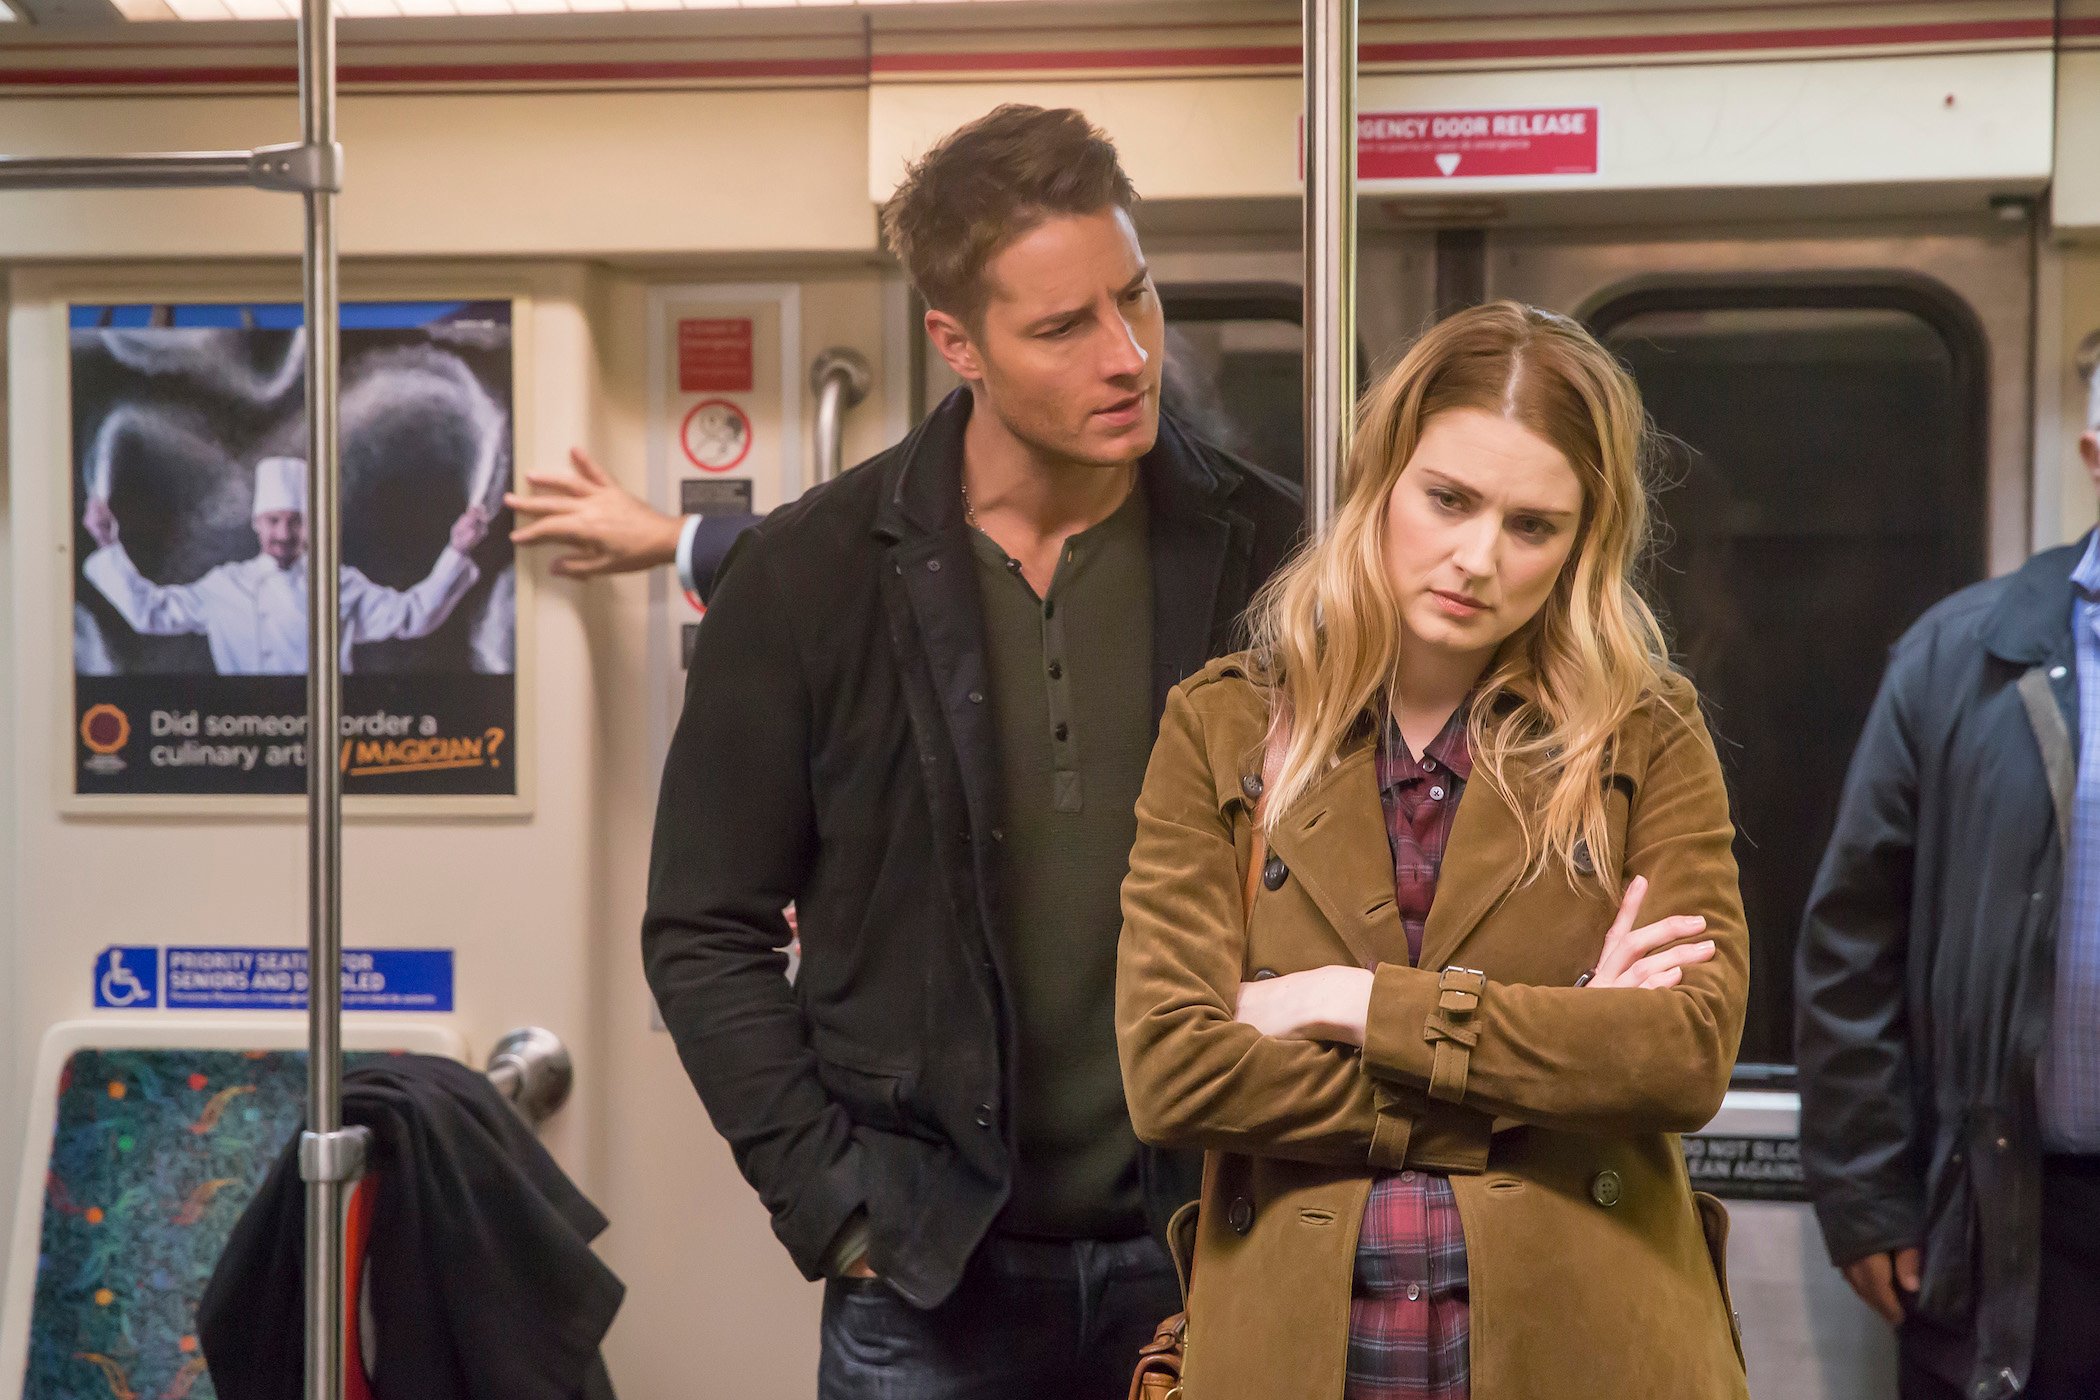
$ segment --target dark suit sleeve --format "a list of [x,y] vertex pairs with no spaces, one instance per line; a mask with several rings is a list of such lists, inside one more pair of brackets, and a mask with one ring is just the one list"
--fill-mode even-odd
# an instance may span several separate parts
[[815,846],[810,752],[812,701],[793,636],[794,610],[781,595],[765,555],[770,542],[747,534],[735,550],[697,637],[683,712],[666,760],[656,822],[642,940],[646,974],[681,1058],[715,1126],[772,1215],[774,1229],[806,1276],[818,1277],[825,1249],[862,1201],[859,1157],[848,1113],[830,1100],[819,1079],[804,1020],[785,975],[789,932],[783,911],[803,886]]
[[1930,650],[1914,639],[1897,648],[1851,762],[1833,835],[1811,892],[1797,952],[1797,1053],[1801,1101],[1801,1143],[1805,1172],[1830,1255],[1839,1265],[1923,1240],[1923,1205],[1905,1005],[1906,970],[1919,797],[1914,701],[1930,678],[1923,661]]

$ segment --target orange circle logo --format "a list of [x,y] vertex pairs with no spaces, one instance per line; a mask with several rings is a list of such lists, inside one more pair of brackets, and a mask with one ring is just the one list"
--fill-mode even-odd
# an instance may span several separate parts
[[125,712],[112,704],[98,703],[87,710],[82,716],[79,728],[82,741],[89,750],[98,755],[108,755],[116,753],[128,743],[131,727]]

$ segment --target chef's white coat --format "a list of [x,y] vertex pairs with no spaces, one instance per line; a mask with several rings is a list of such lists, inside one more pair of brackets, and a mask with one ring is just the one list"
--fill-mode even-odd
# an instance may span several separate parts
[[[220,674],[304,674],[307,667],[307,560],[303,557],[289,570],[265,554],[214,568],[190,584],[158,585],[144,578],[119,542],[95,551],[82,570],[137,633],[159,635],[199,633],[205,634],[216,669]],[[356,643],[423,637],[438,628],[479,578],[479,568],[466,556],[447,545],[427,577],[407,591],[380,586],[351,566],[340,569],[341,671],[351,672],[351,649]]]

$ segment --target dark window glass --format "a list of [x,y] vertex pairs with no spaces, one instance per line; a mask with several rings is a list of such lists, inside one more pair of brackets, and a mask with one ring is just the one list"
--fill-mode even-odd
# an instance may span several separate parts
[[1290,481],[1303,479],[1303,338],[1299,289],[1281,284],[1162,286],[1161,297],[1168,324],[1162,406],[1201,437]]
[[1960,310],[1917,291],[1826,289],[1801,305],[1799,290],[1702,289],[1681,296],[1650,290],[1605,307],[1591,322],[1633,373],[1667,445],[1659,470],[1659,545],[1647,578],[1676,652],[1700,688],[1731,784],[1752,956],[1749,1016],[1740,1057],[1743,1081],[1793,1060],[1793,958],[1801,915],[1832,824],[1844,774],[1894,639],[1929,605],[1984,573],[1986,462],[1981,337]]

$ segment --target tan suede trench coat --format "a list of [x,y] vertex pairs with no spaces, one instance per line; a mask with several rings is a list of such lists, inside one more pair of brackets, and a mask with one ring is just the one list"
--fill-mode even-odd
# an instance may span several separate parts
[[[1185,1383],[1188,1400],[1335,1400],[1343,1394],[1355,1247],[1372,1180],[1381,1171],[1423,1167],[1450,1174],[1470,1259],[1472,1394],[1479,1400],[1697,1400],[1748,1395],[1722,1264],[1726,1212],[1691,1191],[1676,1134],[1701,1127],[1721,1105],[1742,1030],[1748,950],[1724,779],[1689,685],[1675,679],[1625,727],[1607,783],[1612,849],[1595,855],[1651,882],[1640,919],[1703,914],[1717,953],[1668,990],[1578,988],[1617,912],[1611,895],[1553,874],[1523,881],[1524,841],[1516,812],[1477,768],[1457,811],[1417,967],[1410,964],[1368,736],[1285,813],[1270,842],[1288,872],[1274,890],[1263,880],[1244,919],[1242,885],[1266,723],[1265,701],[1231,657],[1189,679],[1171,697],[1138,806],[1139,830],[1124,891],[1116,1019],[1130,1111],[1141,1138],[1208,1151],[1195,1243]],[[1232,1018],[1242,980],[1337,964],[1377,967],[1364,1049],[1267,1038]]]

